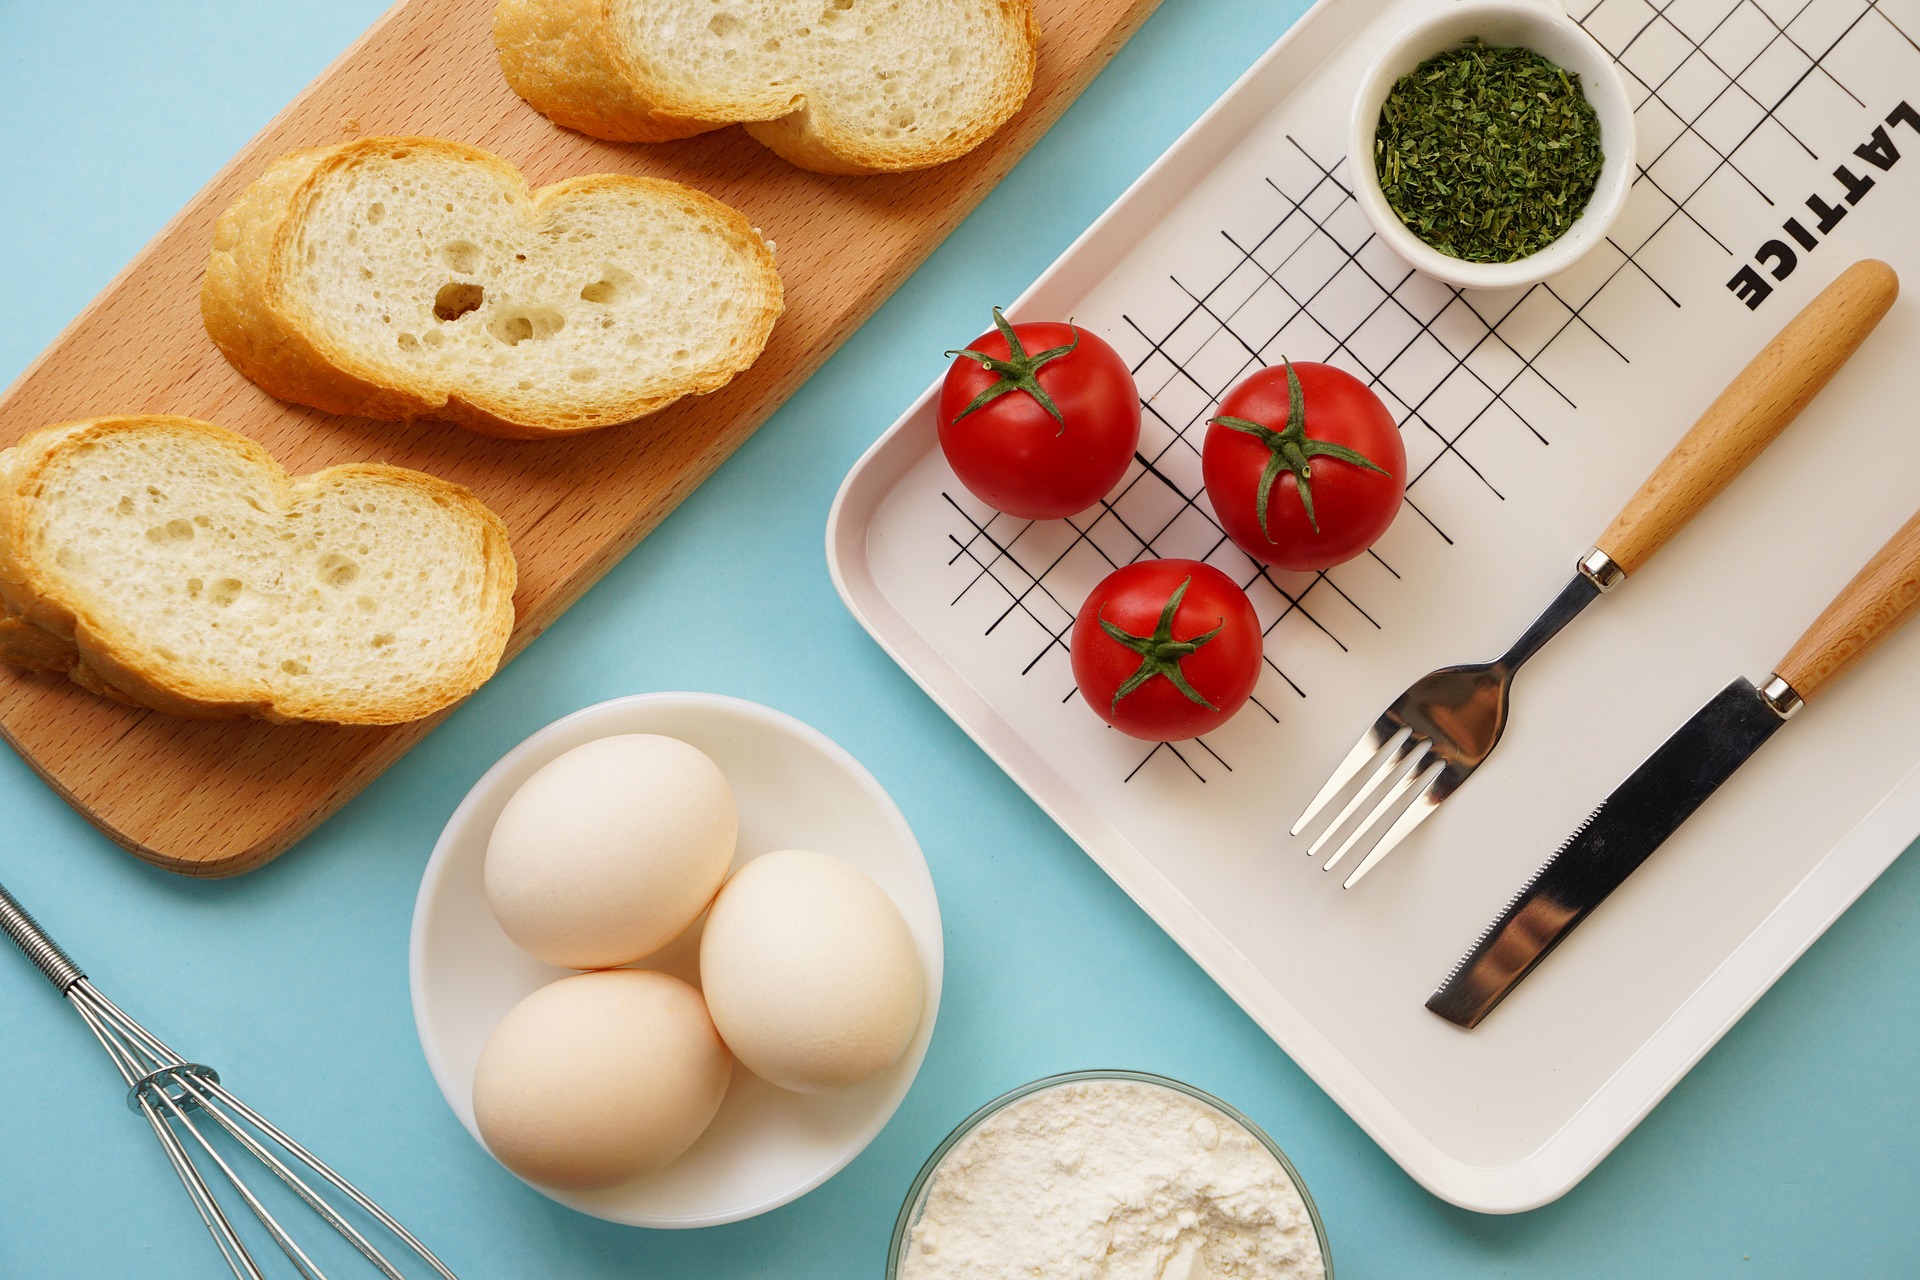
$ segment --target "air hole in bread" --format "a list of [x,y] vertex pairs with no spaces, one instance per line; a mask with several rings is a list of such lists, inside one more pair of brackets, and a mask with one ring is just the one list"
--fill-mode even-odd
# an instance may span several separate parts
[[420,342],[414,334],[404,332],[397,335],[396,341],[399,348],[410,353],[420,351]]
[[358,564],[346,556],[336,553],[332,553],[321,558],[317,567],[317,574],[322,582],[332,587],[344,587],[352,583],[359,575],[360,570]]
[[162,543],[191,541],[196,533],[192,522],[182,518],[176,518],[163,524],[149,527],[145,534],[149,540],[156,543]]
[[279,665],[281,672],[292,675],[302,675],[307,673],[308,669],[306,664],[294,659],[285,659]]
[[895,107],[889,117],[890,124],[897,128],[906,129],[912,126],[915,118],[913,110],[905,105]]
[[482,286],[468,282],[450,282],[439,289],[435,296],[433,311],[436,320],[443,322],[454,321],[479,308],[484,302],[484,290]]
[[240,580],[228,577],[214,580],[209,592],[209,598],[215,605],[228,606],[237,601],[244,589],[244,585]]
[[598,304],[611,304],[632,295],[635,278],[631,273],[617,267],[608,267],[603,270],[600,279],[588,284],[581,289],[580,296],[583,300]]
[[391,633],[378,633],[369,639],[369,646],[376,649],[386,647],[392,644],[395,638]]
[[723,40],[730,38],[738,32],[742,24],[736,15],[726,12],[722,12],[715,15],[708,24],[708,29],[713,36]]
[[528,340],[543,339],[559,332],[565,326],[565,320],[561,313],[551,308],[532,306],[501,307],[488,326],[489,332],[498,340],[512,346]]
[[186,585],[187,596],[191,599],[197,599],[204,588],[204,581],[196,576],[187,580]]
[[587,382],[595,380],[600,374],[598,368],[582,366],[571,369],[569,376],[574,382]]
[[442,247],[441,256],[448,266],[455,271],[464,274],[474,274],[485,260],[481,247],[468,240],[454,240]]
[[383,220],[386,210],[384,203],[376,201],[369,205],[365,213],[366,221],[371,225],[377,225]]
[[122,496],[116,508],[117,513],[121,515],[133,515],[136,509],[136,504],[131,496]]
[[422,336],[421,340],[429,347],[438,347],[442,345],[444,341],[443,335],[437,331],[430,330]]
[[376,599],[372,596],[362,595],[355,600],[355,607],[361,612],[370,614],[376,612],[378,607]]

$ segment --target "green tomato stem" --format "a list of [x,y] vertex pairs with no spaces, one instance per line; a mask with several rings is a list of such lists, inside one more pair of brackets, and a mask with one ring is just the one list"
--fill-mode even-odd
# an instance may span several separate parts
[[1172,639],[1172,621],[1191,581],[1189,576],[1171,594],[1160,613],[1154,632],[1147,636],[1132,635],[1103,617],[1104,607],[1098,619],[1103,631],[1115,641],[1141,655],[1142,663],[1117,689],[1112,700],[1111,708],[1117,711],[1120,701],[1157,675],[1164,676],[1189,700],[1210,710],[1219,709],[1193,688],[1184,675],[1179,663],[1217,636],[1224,627],[1224,617],[1212,630],[1186,641]]
[[1256,500],[1256,519],[1269,542],[1275,542],[1269,521],[1270,495],[1274,482],[1282,470],[1290,471],[1296,479],[1296,490],[1313,532],[1320,533],[1314,509],[1311,478],[1311,458],[1318,456],[1330,457],[1386,475],[1391,473],[1352,448],[1308,437],[1305,433],[1305,411],[1303,387],[1289,360],[1283,358],[1289,386],[1288,417],[1279,432],[1247,419],[1222,416],[1209,421],[1257,438],[1272,451],[1261,474]]
[[956,423],[1004,394],[1017,390],[1030,395],[1059,425],[1058,435],[1064,433],[1064,419],[1056,404],[1037,380],[1037,371],[1046,364],[1070,353],[1077,348],[1080,335],[1075,327],[1068,325],[1073,334],[1073,342],[1029,356],[1013,327],[996,305],[993,309],[994,324],[1008,344],[1009,358],[1003,360],[972,349],[948,350],[945,355],[975,360],[990,372],[999,375],[999,380],[984,390],[952,420]]

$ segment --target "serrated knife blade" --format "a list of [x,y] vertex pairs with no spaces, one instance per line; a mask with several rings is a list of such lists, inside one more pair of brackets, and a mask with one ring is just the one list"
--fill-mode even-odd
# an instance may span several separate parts
[[1426,1002],[1427,1009],[1462,1027],[1473,1029],[1552,950],[1675,831],[1785,722],[1749,680],[1737,678],[1703,707],[1597,806],[1553,855],[1533,873]]
[[1920,612],[1920,513],[1915,513],[1874,555],[1795,642],[1762,689],[1738,678],[1696,713],[1599,805],[1555,854],[1533,874],[1426,1002],[1427,1009],[1465,1028],[1473,1028],[1742,765],[1788,719]]

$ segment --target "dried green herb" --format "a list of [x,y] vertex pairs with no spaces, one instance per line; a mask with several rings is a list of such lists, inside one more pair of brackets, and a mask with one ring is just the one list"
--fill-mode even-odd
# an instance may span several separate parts
[[1578,78],[1529,48],[1486,45],[1475,36],[1458,49],[1430,58],[1396,82],[1383,104],[1373,146],[1377,173],[1389,206],[1418,237],[1444,254],[1474,262],[1511,262],[1532,254],[1562,235],[1586,208],[1604,163],[1598,118],[1582,91]]

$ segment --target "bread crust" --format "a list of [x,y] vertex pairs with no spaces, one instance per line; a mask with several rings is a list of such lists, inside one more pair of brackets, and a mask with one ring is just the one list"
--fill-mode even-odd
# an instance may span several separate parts
[[665,142],[724,127],[728,122],[675,117],[634,92],[630,85],[643,74],[614,35],[606,0],[503,0],[494,11],[493,36],[503,72],[516,91],[557,123],[602,139],[633,142]]
[[[433,476],[383,464],[348,464],[293,478],[256,442],[214,424],[170,414],[94,418],[40,429],[0,455],[0,661],[37,671],[63,673],[80,686],[120,701],[189,718],[210,719],[250,717],[280,723],[313,722],[386,726],[419,719],[453,705],[484,683],[497,668],[513,625],[517,570],[503,522],[468,489]],[[424,491],[470,515],[480,530],[484,563],[481,613],[472,654],[459,670],[410,696],[384,697],[373,689],[351,699],[262,689],[253,682],[225,681],[196,675],[161,656],[138,635],[108,617],[102,603],[70,590],[36,558],[34,533],[42,478],[59,457],[115,434],[157,430],[194,435],[237,451],[269,477],[283,506],[292,506],[303,488],[374,477]]]
[[[737,210],[698,191],[667,180],[615,174],[586,175],[531,190],[516,167],[487,151],[441,138],[377,136],[285,155],[256,180],[218,220],[201,291],[201,314],[209,335],[234,367],[274,397],[342,415],[406,422],[421,419],[447,421],[485,435],[524,439],[566,436],[632,422],[690,395],[706,394],[723,386],[757,359],[785,302],[771,247]],[[730,246],[758,268],[750,296],[738,299],[740,319],[724,362],[658,392],[633,396],[595,414],[535,415],[482,394],[440,393],[424,380],[394,380],[346,345],[331,341],[291,290],[288,260],[313,199],[335,173],[377,155],[390,155],[398,149],[438,155],[490,169],[500,182],[527,193],[533,218],[554,202],[601,191],[645,190],[652,198],[679,202],[720,224]]]
[[830,175],[867,175],[918,170],[954,160],[976,148],[1018,112],[1032,89],[1040,31],[1029,0],[995,0],[1001,28],[988,36],[1008,59],[1007,75],[984,110],[958,135],[950,139],[916,139],[879,144],[854,130],[838,129],[809,103],[806,91],[693,97],[651,73],[618,36],[612,8],[620,0],[498,0],[492,29],[502,70],[515,93],[560,125],[612,141],[657,142],[681,138],[735,123],[793,165]]

